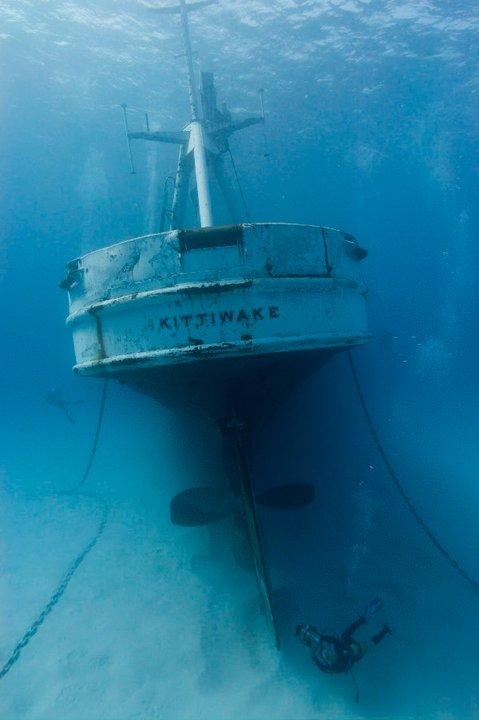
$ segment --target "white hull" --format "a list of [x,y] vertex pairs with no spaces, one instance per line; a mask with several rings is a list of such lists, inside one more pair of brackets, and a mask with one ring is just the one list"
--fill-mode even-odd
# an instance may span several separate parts
[[[71,264],[66,284],[70,295],[70,313],[68,321],[73,333],[77,372],[92,375],[118,375],[136,370],[173,367],[200,362],[266,357],[280,354],[339,349],[362,343],[368,339],[365,301],[366,289],[357,270],[364,253],[351,237],[338,231],[309,226],[256,224],[191,231],[178,231],[133,239],[89,254]],[[189,377],[193,368],[185,369]]]

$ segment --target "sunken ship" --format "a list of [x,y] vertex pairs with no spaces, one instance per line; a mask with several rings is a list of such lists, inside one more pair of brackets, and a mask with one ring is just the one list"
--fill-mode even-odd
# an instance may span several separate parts
[[[178,149],[178,159],[169,208],[165,200],[159,232],[122,241],[89,253],[70,262],[62,286],[68,292],[69,312],[67,323],[72,333],[76,362],[73,370],[80,375],[115,379],[166,404],[194,407],[207,414],[221,432],[228,457],[225,490],[231,497],[232,511],[251,552],[260,601],[278,646],[279,637],[255,494],[248,462],[248,445],[252,422],[277,395],[288,390],[333,354],[369,340],[366,311],[367,290],[360,273],[360,264],[367,253],[350,234],[329,227],[269,222],[239,222],[235,192],[224,169],[231,134],[264,122],[264,110],[259,116],[235,119],[224,104],[219,109],[213,74],[196,72],[190,37],[189,15],[211,3],[181,0],[178,6],[152,8],[153,12],[179,14],[183,37],[189,93],[190,119],[179,131],[154,130],[147,119],[145,130],[130,131],[126,105],[123,114],[130,168],[133,173],[132,143],[140,141],[175,144]],[[216,520],[217,496],[206,488],[192,488],[180,492],[171,501],[171,520],[183,525]],[[307,502],[308,491],[282,487],[268,499],[273,504]],[[231,225],[216,226],[214,186],[222,195],[231,217]],[[197,211],[199,227],[186,227],[187,207],[193,195]],[[212,513],[204,511],[209,501]]]

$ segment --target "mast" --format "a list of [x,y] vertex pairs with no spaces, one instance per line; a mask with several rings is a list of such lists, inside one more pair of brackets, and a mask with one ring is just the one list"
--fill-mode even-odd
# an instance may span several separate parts
[[198,98],[198,91],[194,69],[188,16],[189,8],[195,9],[196,3],[188,5],[185,0],[180,0],[178,11],[180,15],[188,76],[191,117],[189,128],[190,134],[188,151],[193,152],[194,160],[194,167],[198,197],[199,214],[201,227],[209,227],[213,225],[213,216],[211,198],[208,160],[202,121],[199,113]]
[[180,0],[179,12],[181,13],[181,19],[183,39],[188,75],[191,118],[192,121],[199,121],[198,104],[198,91],[195,79],[191,41],[189,29],[188,8],[185,0]]
[[214,223],[211,188],[211,175],[214,175],[224,196],[231,215],[235,222],[237,214],[234,207],[234,201],[222,167],[222,156],[229,151],[228,139],[233,134],[252,125],[265,122],[262,117],[251,117],[240,120],[234,120],[225,105],[220,110],[216,104],[216,92],[212,73],[201,73],[202,83],[201,92],[195,72],[189,24],[189,14],[216,2],[218,0],[177,0],[178,4],[172,6],[148,7],[156,13],[179,15],[185,53],[189,92],[190,120],[187,126],[179,131],[151,131],[148,120],[146,132],[130,132],[126,114],[126,105],[123,106],[124,122],[130,166],[130,171],[134,171],[130,140],[146,140],[179,145],[179,154],[173,204],[170,214],[171,220],[170,229],[179,229],[183,227],[188,196],[189,176],[194,173],[196,182],[200,227],[212,227]]

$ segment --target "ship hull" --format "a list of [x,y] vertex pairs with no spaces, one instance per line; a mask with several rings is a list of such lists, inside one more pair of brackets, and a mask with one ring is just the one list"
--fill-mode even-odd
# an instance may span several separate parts
[[114,374],[119,382],[168,406],[182,410],[199,412],[222,428],[234,415],[251,424],[260,421],[263,415],[286,399],[290,392],[321,366],[333,354],[333,350],[324,349],[315,351],[275,354],[251,357],[211,359],[187,364],[145,368],[128,368]]
[[133,239],[94,252],[71,263],[62,286],[69,291],[70,314],[67,321],[72,331],[76,358],[75,371],[81,375],[113,378],[170,406],[195,410],[217,425],[223,436],[226,475],[230,488],[241,504],[244,519],[236,518],[253,557],[259,596],[277,645],[279,637],[250,468],[249,448],[252,435],[266,417],[295,387],[325,362],[332,353],[367,342],[366,289],[359,273],[359,263],[366,253],[350,235],[328,228],[281,224],[253,224],[173,232]]
[[276,374],[299,374],[324,355],[365,342],[369,338],[366,314],[366,289],[359,273],[359,263],[365,253],[349,235],[326,228],[280,224],[252,225],[168,233],[130,240],[92,253],[70,264],[64,286],[69,290],[70,312],[67,322],[72,331],[76,358],[75,371],[81,375],[114,377],[166,401],[197,399],[206,409],[218,404],[218,397],[229,398],[255,395],[260,383],[271,384]]

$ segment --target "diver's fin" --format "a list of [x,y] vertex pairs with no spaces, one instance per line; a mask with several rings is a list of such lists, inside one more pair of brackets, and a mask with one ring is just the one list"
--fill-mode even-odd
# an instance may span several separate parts
[[312,503],[315,496],[315,489],[312,484],[304,482],[281,485],[266,491],[256,496],[256,502],[261,505],[276,508],[291,509],[303,507]]
[[373,644],[377,645],[383,640],[385,636],[389,635],[393,635],[390,627],[388,624],[384,624],[381,630],[370,638]]
[[367,606],[363,616],[366,622],[367,622],[382,609],[383,605],[383,600],[379,597],[375,597]]
[[233,500],[231,494],[227,491],[211,487],[195,487],[179,492],[170,502],[170,519],[173,524],[186,527],[193,527],[206,525],[218,522],[231,515]]

